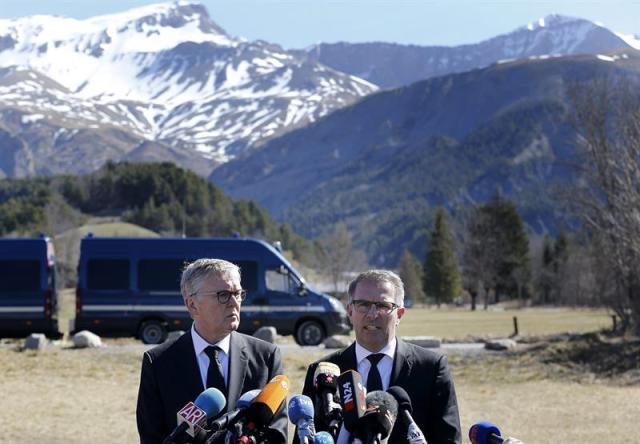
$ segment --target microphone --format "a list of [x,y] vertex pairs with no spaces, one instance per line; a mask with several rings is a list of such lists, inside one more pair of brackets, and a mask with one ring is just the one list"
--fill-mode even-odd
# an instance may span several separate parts
[[318,425],[318,429],[328,429],[333,437],[336,437],[339,431],[342,413],[340,404],[334,401],[337,390],[337,379],[340,373],[340,368],[335,364],[328,362],[320,362],[315,370],[313,379],[316,396],[316,400],[320,406],[320,415],[321,421]]
[[356,426],[354,436],[365,444],[380,444],[389,436],[392,430],[397,416],[398,408],[398,403],[389,393],[381,391],[373,391],[366,396],[366,409],[363,415],[358,421],[357,428]]
[[342,409],[342,415],[343,425],[348,432],[353,433],[357,423],[364,413],[366,409],[366,390],[363,385],[361,376],[357,371],[349,370],[338,376],[338,386],[340,397],[340,401]]
[[289,401],[288,413],[290,421],[296,425],[298,437],[299,441],[304,444],[309,444],[314,442],[315,428],[313,420],[314,414],[314,407],[310,397],[303,395],[296,395]]
[[241,417],[244,411],[260,392],[260,389],[254,389],[243,394],[238,400],[236,409],[223,415],[215,420],[209,422],[208,427],[211,433],[215,433],[233,426]]
[[314,439],[313,444],[334,444],[334,440],[330,433],[329,433],[325,431],[321,431],[316,434]]
[[184,443],[190,438],[194,438],[204,433],[207,422],[207,418],[214,417],[222,411],[226,404],[226,400],[221,391],[215,388],[208,388],[199,395],[194,402],[190,402],[177,412],[177,426],[165,439],[162,444],[180,444]]
[[288,394],[289,388],[289,379],[283,375],[277,375],[268,382],[246,409],[245,417],[247,421],[247,427],[251,430],[258,427],[263,427],[269,425],[285,400]]
[[469,438],[473,444],[502,444],[505,440],[501,436],[501,432],[495,424],[487,421],[479,421],[470,428],[469,433]]
[[407,425],[407,439],[410,444],[427,444],[426,438],[421,430],[415,422],[411,415],[412,411],[412,407],[410,398],[407,392],[402,387],[396,386],[391,386],[387,392],[393,396],[397,402],[400,411],[405,424]]

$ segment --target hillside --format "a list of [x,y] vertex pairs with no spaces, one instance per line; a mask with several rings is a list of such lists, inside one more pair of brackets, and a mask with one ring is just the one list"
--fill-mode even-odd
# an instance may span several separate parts
[[372,262],[393,266],[405,247],[423,256],[427,228],[434,208],[441,205],[453,212],[486,201],[498,191],[515,202],[531,229],[538,233],[553,232],[571,222],[571,217],[556,197],[556,188],[566,189],[577,178],[570,165],[576,163],[575,134],[565,119],[566,108],[565,87],[572,82],[602,77],[640,81],[639,57],[637,51],[626,51],[605,57],[577,56],[498,64],[484,69],[430,79],[407,87],[375,94],[348,108],[338,111],[315,124],[268,143],[261,151],[226,164],[213,173],[212,180],[233,196],[255,199],[281,220],[289,222],[304,235],[313,236],[328,232],[337,221],[346,220],[360,247],[365,248]]
[[[42,230],[61,240],[77,238],[90,229],[88,225],[94,216],[109,217],[139,226],[166,236],[229,236],[236,235],[257,237],[270,241],[280,240],[284,248],[290,251],[296,259],[307,262],[312,260],[315,254],[313,245],[293,232],[287,225],[274,222],[267,212],[251,201],[230,199],[218,188],[193,173],[169,163],[151,164],[109,163],[95,173],[82,176],[56,176],[32,179],[0,179],[0,236],[15,235],[33,235]],[[95,225],[98,232],[107,229],[127,229],[126,234],[136,227]]]

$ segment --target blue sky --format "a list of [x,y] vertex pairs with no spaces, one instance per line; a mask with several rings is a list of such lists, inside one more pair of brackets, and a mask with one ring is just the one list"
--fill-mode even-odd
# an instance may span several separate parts
[[[290,48],[300,48],[322,41],[326,42],[347,41],[351,42],[380,41],[426,45],[454,45],[475,42],[507,32],[553,12],[601,22],[613,30],[629,34],[640,34],[640,0],[612,1],[541,1],[510,0],[496,1],[474,0],[228,0],[202,0],[214,21],[232,35],[245,37],[252,40],[260,38]],[[12,18],[35,14],[52,14],[78,18],[121,11],[134,7],[159,2],[155,0],[0,0],[0,18]]]

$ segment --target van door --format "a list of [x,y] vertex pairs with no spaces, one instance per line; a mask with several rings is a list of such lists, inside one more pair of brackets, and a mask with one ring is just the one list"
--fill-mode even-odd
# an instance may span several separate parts
[[264,293],[260,291],[258,283],[258,265],[256,261],[248,261],[230,260],[241,269],[241,285],[243,289],[247,290],[247,299],[242,303],[241,312],[241,321],[239,331],[246,333],[252,333],[264,324],[262,324],[265,315],[264,310],[266,308],[267,302]]
[[44,319],[44,300],[41,279],[42,262],[34,259],[20,260],[0,260],[0,323],[3,319],[19,322],[31,322]]
[[[159,319],[166,321],[168,330],[188,330],[191,325],[191,319],[184,303],[180,288],[181,272],[190,261],[183,258],[155,258],[153,259],[139,259],[137,266],[137,293],[134,300],[134,305],[140,321],[146,325],[150,322]],[[155,328],[165,328],[156,324]]]
[[265,271],[265,283],[266,289],[265,296],[267,300],[268,309],[265,313],[264,325],[274,326],[280,334],[292,334],[297,319],[305,313],[307,299],[299,294],[300,286],[300,282],[283,266],[276,268],[270,268]]
[[130,261],[126,258],[116,259],[96,259],[87,260],[86,275],[86,291],[83,290],[82,299],[82,307],[83,327],[98,332],[121,331],[127,331],[131,329],[131,322],[130,318],[132,301]]

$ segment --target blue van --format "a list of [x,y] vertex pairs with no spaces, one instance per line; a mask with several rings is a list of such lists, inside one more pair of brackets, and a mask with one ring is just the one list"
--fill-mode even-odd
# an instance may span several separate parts
[[55,285],[55,256],[52,241],[44,235],[38,238],[0,238],[0,335],[16,337],[26,336],[32,333],[44,333],[50,337],[59,337],[57,314],[57,297]]
[[351,329],[343,304],[336,299],[308,288],[303,278],[276,248],[260,240],[244,238],[101,238],[89,236],[82,240],[79,260],[75,326],[76,330],[88,329],[98,334],[133,335],[150,344],[164,342],[169,331],[190,329],[191,320],[182,300],[179,285],[182,270],[186,263],[204,257],[225,259],[241,267],[241,284],[249,292],[242,305],[239,331],[251,334],[261,326],[274,326],[281,335],[293,335],[300,345],[318,345],[328,335],[348,333]]

